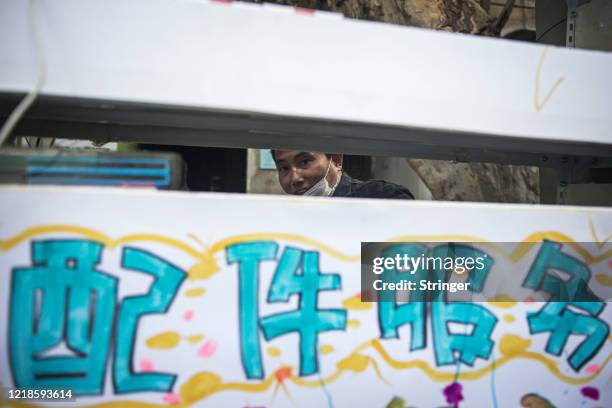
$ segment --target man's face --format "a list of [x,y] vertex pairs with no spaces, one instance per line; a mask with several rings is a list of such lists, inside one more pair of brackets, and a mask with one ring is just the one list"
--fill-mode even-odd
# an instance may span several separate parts
[[[289,150],[277,150],[274,151],[278,173],[279,181],[284,191],[289,194],[301,195],[322,179],[325,175],[330,161],[324,153],[318,152],[293,151]],[[334,185],[329,178],[335,176],[331,168],[327,178],[331,185]]]

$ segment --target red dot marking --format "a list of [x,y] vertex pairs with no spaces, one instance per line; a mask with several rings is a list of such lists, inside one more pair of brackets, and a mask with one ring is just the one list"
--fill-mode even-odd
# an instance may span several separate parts
[[275,372],[276,379],[280,382],[282,382],[286,379],[291,377],[291,371],[292,371],[291,367],[282,367]]
[[308,15],[314,15],[315,11],[315,10],[299,7],[294,7],[294,9],[297,14]]

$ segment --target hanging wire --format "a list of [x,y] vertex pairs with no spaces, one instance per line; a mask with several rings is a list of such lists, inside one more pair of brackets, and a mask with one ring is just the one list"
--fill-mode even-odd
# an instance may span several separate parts
[[33,37],[38,58],[38,77],[35,86],[21,101],[10,114],[0,131],[0,147],[4,144],[21,118],[34,102],[43,86],[46,79],[46,62],[41,35],[38,29],[34,7],[35,0],[29,0],[28,7],[28,19],[31,31]]
[[567,21],[567,18],[563,18],[563,19],[554,24],[547,29],[537,38],[536,37],[536,42],[540,42],[538,41],[544,37],[544,36],[557,27]]

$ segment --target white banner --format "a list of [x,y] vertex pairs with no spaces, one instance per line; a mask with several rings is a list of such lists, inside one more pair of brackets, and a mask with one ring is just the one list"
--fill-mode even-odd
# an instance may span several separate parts
[[[2,187],[0,191],[0,378],[8,406],[26,406],[14,391],[37,388],[71,390],[77,401],[64,404],[145,407],[164,405],[224,407],[238,406],[259,407],[384,407],[395,398],[394,406],[427,407],[541,407],[612,406],[609,363],[612,347],[609,327],[612,317],[608,302],[560,303],[504,296],[477,303],[400,303],[385,307],[360,301],[360,242],[365,241],[426,241],[516,242],[512,252],[496,251],[493,244],[488,255],[501,262],[522,264],[535,257],[542,241],[555,241],[590,271],[590,277],[601,287],[611,286],[612,250],[612,209],[577,207],[304,198],[86,188]],[[596,243],[585,250],[580,242]]]

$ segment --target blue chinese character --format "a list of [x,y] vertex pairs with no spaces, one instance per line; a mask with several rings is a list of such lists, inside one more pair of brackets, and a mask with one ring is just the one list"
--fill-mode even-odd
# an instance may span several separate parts
[[259,299],[258,295],[259,287],[259,265],[261,261],[275,259],[278,248],[278,244],[271,242],[258,241],[231,245],[227,249],[227,264],[239,262],[239,309],[241,356],[243,366],[248,379],[262,379],[264,374],[262,366],[259,333]]
[[[600,300],[591,292],[587,286],[591,276],[590,270],[586,264],[578,259],[561,252],[562,244],[548,241],[543,241],[541,247],[525,281],[522,286],[538,291],[545,291],[551,295],[550,301],[594,301],[596,302]],[[570,277],[567,279],[548,273],[553,270],[561,272]]]
[[[51,240],[32,243],[32,268],[15,268],[12,277],[10,332],[11,365],[16,386],[32,388],[70,388],[78,395],[99,394],[103,392],[106,363],[117,303],[117,279],[94,268],[100,261],[103,244],[83,240]],[[131,370],[134,340],[138,319],[145,314],[166,312],[185,275],[183,271],[147,252],[127,247],[123,251],[123,267],[153,275],[155,279],[147,295],[126,297],[119,308],[114,360],[114,386],[116,392],[153,391],[170,391],[176,376],[156,373],[133,374]],[[66,355],[65,351],[57,352],[62,346],[72,354]]]
[[131,296],[124,298],[120,307],[117,320],[117,331],[114,361],[113,379],[116,393],[123,393],[145,391],[167,392],[172,389],[176,376],[171,374],[155,373],[145,373],[135,374],[132,370],[132,358],[138,322],[143,315],[167,312],[179,287],[185,278],[185,272],[163,259],[143,250],[127,247],[123,249],[122,267],[142,272],[155,277],[148,293],[142,296]]
[[[609,334],[609,325],[598,317],[605,307],[605,302],[548,302],[540,311],[528,314],[528,325],[532,334],[536,334],[549,331],[551,334],[546,346],[546,352],[554,355],[559,356],[563,350],[570,335],[574,334],[587,336],[568,358],[569,364],[575,371],[579,371],[584,365],[594,357],[605,342]],[[588,314],[577,313],[566,306],[571,306]]]
[[[479,258],[483,266],[480,268],[475,265],[469,271],[469,276],[468,280],[470,292],[478,293],[482,292],[490,271],[494,263],[493,258],[483,251],[467,244],[453,243],[437,246],[434,250],[434,255],[442,257],[450,257],[454,259],[461,258],[474,260]],[[446,277],[450,275],[453,271],[447,271]]]
[[[378,318],[382,338],[399,338],[398,329],[405,324],[410,324],[411,334],[410,351],[425,348],[426,330],[425,320],[426,315],[425,291],[418,290],[411,293],[408,303],[397,305],[396,291],[391,291],[392,298],[378,301]],[[394,269],[386,269],[380,278],[385,282],[398,282],[403,279],[414,282],[418,286],[419,281],[428,277],[428,271],[422,263],[416,271],[406,271],[400,272]],[[381,256],[393,258],[397,255],[406,255],[411,258],[416,258],[427,255],[428,251],[426,246],[414,244],[399,244],[386,248]],[[388,295],[383,292],[382,296]]]
[[[291,295],[299,295],[299,309],[294,311],[276,314],[263,318],[261,322],[265,339],[269,340],[293,332],[298,332],[300,336],[300,375],[308,375],[318,372],[318,336],[320,332],[346,329],[346,311],[339,309],[317,309],[318,291],[339,290],[341,280],[339,274],[320,274],[318,252],[314,251],[303,251],[293,248],[286,248],[280,260],[268,294],[268,302],[288,302]],[[298,274],[300,259],[302,273]]]
[[[95,242],[80,240],[51,240],[32,243],[32,261],[34,266],[29,268],[15,268],[12,273],[12,279],[9,341],[11,365],[16,386],[26,388],[71,388],[77,395],[98,394],[103,391],[105,368],[116,302],[117,288],[117,279],[95,269],[99,262],[103,246]],[[70,350],[71,355],[43,355],[51,350],[63,345]]]
[[[446,365],[455,364],[457,360],[469,365],[473,365],[477,357],[487,360],[490,356],[494,344],[490,337],[497,322],[495,315],[482,306],[477,304],[455,302],[449,303],[442,301],[433,301],[432,306],[432,322],[435,354],[437,365]],[[447,325],[452,322],[472,327],[463,334],[451,333]]]
[[286,248],[278,263],[268,294],[268,302],[288,302],[291,295],[299,295],[299,310],[276,314],[262,318],[259,317],[258,300],[259,265],[262,260],[274,260],[279,246],[272,242],[252,242],[232,245],[227,248],[228,263],[239,262],[240,312],[240,325],[242,361],[248,378],[263,378],[264,374],[261,359],[259,335],[259,325],[261,325],[265,339],[269,340],[296,331],[300,336],[300,375],[315,374],[318,370],[317,364],[318,334],[325,331],[345,329],[346,325],[346,311],[339,309],[317,309],[318,291],[340,289],[340,276],[336,274],[321,274],[319,270],[318,252],[312,251],[303,251],[293,248]]
[[[444,293],[440,291],[433,297],[432,308],[432,325],[436,360],[438,365],[446,365],[455,364],[457,360],[469,365],[473,365],[476,358],[489,359],[494,344],[490,337],[497,322],[496,316],[484,307],[475,303],[446,302]],[[433,252],[434,258],[445,258],[449,253],[453,256],[474,256],[474,254],[483,254],[473,248],[450,244],[436,247]],[[493,261],[487,261],[482,271],[470,276],[470,281],[475,283],[476,291],[482,290],[486,277]],[[436,265],[434,269],[434,281],[439,280],[448,282],[447,276],[454,271],[447,271],[440,265]],[[466,325],[465,334],[451,333],[448,326],[450,322]]]

